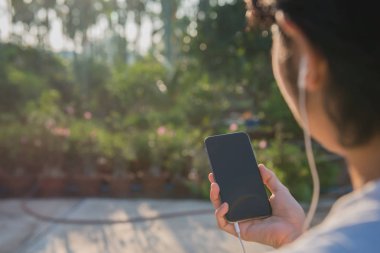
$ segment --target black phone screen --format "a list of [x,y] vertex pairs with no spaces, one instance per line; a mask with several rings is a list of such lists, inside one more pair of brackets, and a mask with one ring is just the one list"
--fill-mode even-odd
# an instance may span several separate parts
[[249,138],[246,133],[237,133],[227,134],[208,137],[205,141],[206,149],[214,176],[215,180],[219,185],[220,189],[220,195],[222,202],[227,202],[229,205],[229,210],[226,216],[227,220],[232,222],[255,218],[267,217],[271,215],[271,208],[265,188],[263,183]]

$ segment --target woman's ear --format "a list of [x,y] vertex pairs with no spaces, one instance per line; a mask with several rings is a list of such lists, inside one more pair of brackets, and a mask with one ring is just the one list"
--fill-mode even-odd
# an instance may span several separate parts
[[304,68],[306,68],[304,88],[310,92],[317,91],[323,88],[326,83],[327,75],[327,62],[324,56],[314,47],[305,34],[294,22],[287,17],[285,15],[282,11],[278,11],[275,16],[276,22],[280,29],[294,44],[293,48],[298,52],[293,52],[298,55],[298,59],[303,59]]

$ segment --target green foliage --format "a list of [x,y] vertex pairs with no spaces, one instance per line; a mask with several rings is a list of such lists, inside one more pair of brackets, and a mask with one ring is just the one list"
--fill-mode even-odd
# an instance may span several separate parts
[[59,91],[61,95],[68,99],[72,94],[71,87],[71,82],[67,77],[67,71],[62,61],[52,54],[44,52],[40,52],[34,49],[20,47],[10,44],[0,44],[0,58],[2,62],[1,66],[0,75],[1,82],[0,89],[0,112],[6,113],[10,111],[13,115],[23,109],[29,101],[33,101],[39,98],[42,91],[49,88],[55,89]]
[[276,122],[282,129],[281,131],[285,138],[292,139],[299,139],[303,138],[302,131],[301,129],[293,117],[289,109],[280,93],[280,92],[276,84],[273,81],[271,84],[271,90],[268,94],[266,98],[262,100],[261,105],[263,109],[262,114],[263,118],[271,122]]
[[151,58],[143,59],[130,66],[124,66],[115,70],[112,81],[108,85],[107,87],[111,95],[117,99],[118,106],[127,113],[131,112],[141,114],[147,113],[153,109],[163,107],[166,103],[166,97],[167,87],[165,83],[166,73],[164,67],[155,60]]

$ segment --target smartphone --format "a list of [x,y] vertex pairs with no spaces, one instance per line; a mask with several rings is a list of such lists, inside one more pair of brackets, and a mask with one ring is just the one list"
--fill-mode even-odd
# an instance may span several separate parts
[[225,218],[230,222],[245,221],[243,220],[263,218],[271,216],[272,211],[256,160],[249,137],[246,133],[242,132],[212,136],[205,138],[205,144],[206,150],[214,177],[220,188],[220,195],[222,202],[227,202],[229,205],[229,210]]

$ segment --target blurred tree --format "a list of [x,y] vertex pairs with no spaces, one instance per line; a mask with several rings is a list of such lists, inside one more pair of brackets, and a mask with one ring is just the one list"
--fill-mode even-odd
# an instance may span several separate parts
[[62,61],[53,54],[46,52],[40,52],[31,48],[24,48],[10,44],[1,44],[0,57],[2,61],[0,73],[1,84],[0,87],[0,111],[2,115],[7,114],[20,115],[28,102],[37,99],[44,89],[51,88],[58,90],[62,94],[63,100],[68,101],[73,100],[73,84],[71,80],[67,78],[68,73]]
[[137,25],[137,33],[133,42],[133,48],[135,52],[139,52],[139,45],[142,29],[142,19],[145,14],[146,16],[146,8],[148,0],[126,0],[127,8],[128,12],[134,16],[134,20],[136,25]]
[[163,33],[165,49],[164,48],[164,53],[167,63],[170,68],[173,68],[174,62],[174,61],[176,54],[175,50],[176,44],[173,40],[174,40],[173,34],[175,26],[174,25],[176,12],[177,10],[177,1],[175,0],[161,0],[161,8],[162,6],[161,18],[163,21]]
[[[9,5],[9,7],[12,11],[12,23],[16,24],[16,23],[20,22],[24,27],[25,32],[30,32],[31,27],[34,21],[35,14],[36,10],[36,5],[29,4],[21,0],[10,0]],[[19,35],[21,37],[21,41],[16,41],[20,43],[23,42],[23,34]],[[11,32],[13,36],[16,36],[12,28]]]
[[85,49],[88,43],[88,30],[91,26],[95,25],[99,14],[100,14],[102,9],[102,5],[100,1],[84,0],[79,1],[75,0],[65,0],[59,8],[59,12],[58,13],[62,21],[63,25],[63,31],[74,43],[76,52],[78,52],[80,48]]
[[167,87],[165,83],[165,79],[166,71],[162,65],[151,57],[146,59],[143,59],[130,66],[126,66],[125,68],[115,70],[112,80],[107,87],[112,95],[117,101],[119,105],[118,110],[126,115],[139,115],[144,118],[151,111],[159,111],[166,103],[166,99]]
[[[78,171],[93,174],[100,168],[128,172],[135,174],[164,173],[169,179],[177,178],[188,183],[193,180],[203,193],[208,186],[206,176],[209,166],[204,162],[202,142],[206,135],[240,130],[249,131],[244,120],[254,118],[259,120],[261,127],[274,133],[269,136],[258,135],[258,141],[268,145],[259,145],[262,160],[268,162],[291,188],[297,191],[296,195],[306,199],[308,192],[307,173],[301,145],[296,144],[300,137],[299,131],[276,86],[271,71],[269,52],[271,46],[270,33],[266,31],[246,31],[245,8],[243,1],[201,1],[190,3],[184,0],[42,0],[24,1],[8,0],[12,4],[13,26],[25,31],[25,36],[45,44],[53,22],[62,22],[63,32],[66,38],[74,44],[73,52],[55,54],[45,45],[45,50],[0,43],[0,167],[41,169],[50,167],[72,172]],[[150,23],[153,28],[153,46],[143,55],[139,48],[142,42],[145,24]],[[104,29],[104,35],[96,38],[92,31]],[[136,28],[136,34],[130,31],[130,27]],[[19,161],[21,155],[28,162]]]
[[109,28],[110,28],[108,36],[112,36],[112,47],[116,48],[116,50],[112,50],[110,64],[123,64],[127,62],[127,45],[129,36],[127,30],[127,23],[128,17],[127,4],[125,0],[123,1],[111,0],[109,1],[103,1],[103,6],[102,13],[106,16]]
[[199,65],[207,70],[212,86],[219,85],[228,101],[229,106],[225,110],[224,115],[234,112],[240,113],[251,112],[254,117],[273,125],[281,124],[286,131],[293,133],[299,133],[299,129],[286,106],[280,94],[273,78],[269,53],[271,46],[270,32],[254,29],[249,31],[245,18],[245,5],[243,1],[233,1],[228,4],[219,5],[208,1],[200,1],[198,5],[198,13],[196,19],[196,25],[190,25],[187,34],[183,37],[182,53],[189,61]]
[[[16,23],[20,22],[24,26],[24,30],[30,33],[33,29],[34,26],[35,33],[38,43],[39,47],[49,47],[49,40],[48,36],[51,29],[50,17],[54,15],[57,4],[56,0],[39,0],[31,1],[15,0],[11,0],[9,4],[13,10],[12,22]],[[23,36],[21,33],[21,37]]]
[[[86,64],[92,56],[92,46],[88,36],[88,30],[96,24],[98,16],[102,10],[102,5],[100,1],[85,0],[81,1],[73,0],[66,0],[60,5],[58,13],[63,23],[63,32],[73,41],[74,47],[74,55],[73,70],[76,80],[79,80],[81,97],[86,101],[89,97],[90,86],[89,77],[90,77],[89,66]],[[82,50],[81,59],[78,59],[77,52],[81,52]]]

